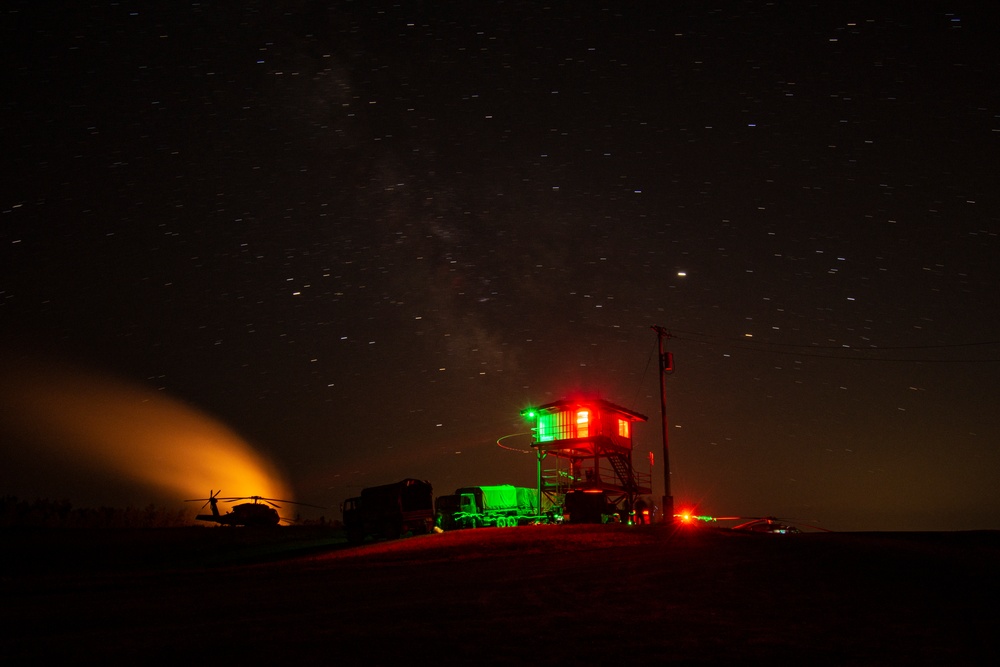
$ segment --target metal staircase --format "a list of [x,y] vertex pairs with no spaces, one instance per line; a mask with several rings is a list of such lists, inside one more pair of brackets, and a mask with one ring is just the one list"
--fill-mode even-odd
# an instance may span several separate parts
[[606,453],[605,457],[611,465],[617,478],[620,480],[622,489],[628,493],[633,494],[638,492],[638,486],[631,463],[630,457],[620,454]]

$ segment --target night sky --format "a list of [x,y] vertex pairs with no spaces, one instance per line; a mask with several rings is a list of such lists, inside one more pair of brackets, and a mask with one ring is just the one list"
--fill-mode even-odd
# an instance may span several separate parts
[[[0,255],[0,340],[6,360],[4,423],[15,421],[25,383],[69,387],[41,366],[114,379],[153,400],[185,405],[230,429],[279,470],[296,500],[331,507],[368,486],[414,477],[431,481],[438,495],[472,484],[534,485],[535,466],[520,410],[583,390],[651,417],[636,427],[636,467],[648,473],[647,452],[655,451],[655,496],[663,492],[655,324],[668,329],[677,370],[666,379],[672,495],[708,514],[779,515],[842,530],[1000,529],[1000,346],[999,49],[993,3],[575,2],[104,2],[52,4],[24,1],[4,3]],[[48,423],[2,440],[0,495],[68,497],[76,503],[182,504],[181,498],[79,465]],[[91,417],[123,410],[131,424],[142,418],[82,388],[77,399]],[[262,494],[258,489],[223,488],[224,495]],[[53,406],[51,423],[71,418]],[[127,437],[105,445],[128,449]]]

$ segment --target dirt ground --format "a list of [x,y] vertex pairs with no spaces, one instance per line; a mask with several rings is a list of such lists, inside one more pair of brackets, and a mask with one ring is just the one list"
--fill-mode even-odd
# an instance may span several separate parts
[[38,664],[54,660],[79,662],[175,660],[202,665],[210,659],[266,663],[387,665],[416,660],[435,665],[512,664],[608,665],[618,663],[690,665],[733,664],[831,665],[992,665],[994,636],[1000,625],[996,568],[1000,554],[1000,532],[753,534],[701,527],[541,526],[461,531],[351,547],[333,530],[199,528],[104,532],[12,531],[4,535],[0,656],[3,664]]

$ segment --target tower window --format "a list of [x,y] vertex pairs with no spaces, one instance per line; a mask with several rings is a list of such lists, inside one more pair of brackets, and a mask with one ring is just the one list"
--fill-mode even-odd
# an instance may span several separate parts
[[589,410],[579,410],[576,414],[576,438],[585,438],[590,436],[590,414]]

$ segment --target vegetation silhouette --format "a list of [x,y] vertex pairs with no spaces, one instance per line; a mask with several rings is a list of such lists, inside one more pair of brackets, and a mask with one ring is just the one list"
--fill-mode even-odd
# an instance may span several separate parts
[[106,507],[90,508],[86,507],[76,508],[67,500],[38,499],[31,501],[20,500],[15,496],[0,497],[0,527],[67,528],[105,529],[110,528],[163,528],[189,526],[191,522],[189,514],[185,509],[173,510],[152,504],[143,507],[127,506],[123,508]]

